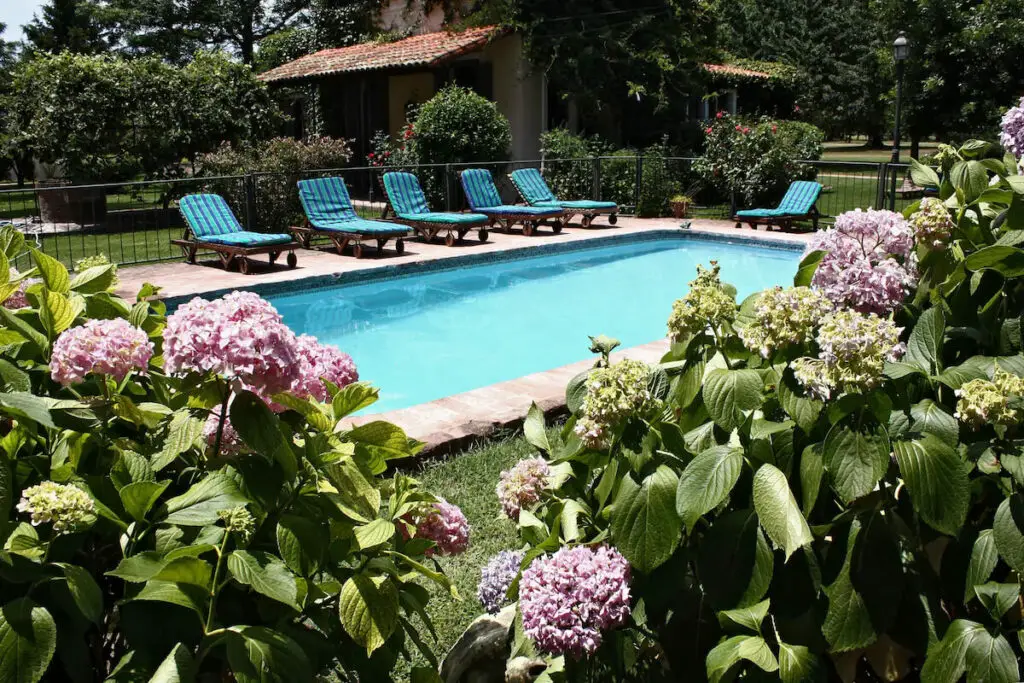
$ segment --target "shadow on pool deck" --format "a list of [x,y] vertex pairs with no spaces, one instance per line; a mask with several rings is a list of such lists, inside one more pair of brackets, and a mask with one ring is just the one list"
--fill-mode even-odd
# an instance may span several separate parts
[[[680,221],[673,219],[642,219],[622,217],[614,229],[601,223],[586,230],[574,224],[557,236],[546,229],[531,237],[492,231],[488,242],[481,243],[471,238],[451,248],[440,242],[425,243],[417,239],[406,240],[406,253],[397,256],[389,244],[383,257],[376,258],[372,249],[361,259],[324,249],[298,250],[298,268],[290,269],[280,263],[270,266],[264,257],[255,261],[256,266],[250,275],[225,271],[214,261],[191,265],[183,263],[163,263],[121,268],[118,293],[132,300],[144,281],[162,286],[162,297],[183,297],[228,289],[291,281],[411,263],[439,260],[526,247],[641,233],[653,229],[678,229]],[[501,429],[519,427],[533,401],[548,415],[565,411],[565,386],[571,378],[593,365],[593,358],[577,363],[466,392],[412,407],[353,419],[353,424],[383,419],[397,423],[412,437],[426,443],[425,453],[436,454],[458,450]],[[754,232],[747,227],[736,229],[730,221],[692,220],[691,233],[737,237],[769,236],[763,231]],[[615,358],[628,357],[656,363],[669,347],[665,339],[617,352]],[[772,232],[770,238],[798,244],[806,243],[811,234],[788,234]]]

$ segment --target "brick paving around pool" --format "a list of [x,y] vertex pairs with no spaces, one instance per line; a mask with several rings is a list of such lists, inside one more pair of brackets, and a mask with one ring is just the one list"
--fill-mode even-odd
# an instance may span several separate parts
[[[193,265],[177,262],[124,267],[119,270],[119,294],[131,300],[145,282],[162,287],[161,297],[181,298],[275,283],[291,283],[409,263],[419,263],[549,244],[576,242],[598,238],[639,233],[654,229],[680,229],[680,220],[620,217],[618,225],[612,228],[599,218],[597,226],[587,229],[572,225],[557,235],[544,227],[533,237],[493,232],[486,244],[468,239],[462,244],[447,248],[442,242],[427,244],[418,239],[406,240],[404,255],[399,256],[387,247],[383,257],[375,258],[372,251],[361,259],[346,255],[340,256],[326,248],[298,251],[298,267],[290,270],[282,262],[270,267],[265,257],[257,257],[249,275],[223,270],[216,258]],[[518,427],[533,401],[549,415],[565,410],[565,386],[572,377],[591,366],[593,358],[577,363],[466,392],[416,406],[359,418],[355,422],[383,419],[397,423],[412,437],[426,443],[425,451],[434,454],[458,450],[499,430]],[[766,233],[745,228],[736,229],[731,221],[693,220],[690,231],[694,234],[738,238],[769,237],[774,240],[803,244],[810,238],[809,234]],[[619,351],[615,356],[657,362],[667,349],[666,339]]]

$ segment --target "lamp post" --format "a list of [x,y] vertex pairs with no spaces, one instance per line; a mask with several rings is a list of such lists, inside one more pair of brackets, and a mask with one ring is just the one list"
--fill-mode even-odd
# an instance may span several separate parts
[[900,31],[893,44],[893,52],[896,70],[895,120],[892,156],[891,162],[897,165],[900,161],[901,109],[901,101],[904,70],[904,63],[910,53],[910,45],[904,31]]

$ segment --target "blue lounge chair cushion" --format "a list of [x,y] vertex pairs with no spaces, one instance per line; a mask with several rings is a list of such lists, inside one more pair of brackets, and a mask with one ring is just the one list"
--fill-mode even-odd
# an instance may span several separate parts
[[818,199],[822,190],[822,185],[813,181],[794,181],[790,186],[778,207],[773,209],[761,208],[739,211],[735,214],[740,217],[766,218],[792,216],[804,216],[810,213]]
[[399,236],[408,234],[409,228],[403,225],[382,221],[369,220],[357,218],[352,220],[319,222],[314,226],[317,230],[331,232],[343,232],[374,236]]
[[351,199],[343,179],[339,177],[327,177],[304,180],[298,182],[300,200],[311,225],[318,228],[322,224],[328,224],[349,221],[360,220],[352,204]]
[[539,170],[535,168],[525,168],[513,171],[510,177],[526,202],[532,205],[549,204],[557,201],[557,197],[553,193],[543,178]]
[[470,208],[474,211],[485,208],[499,207],[504,206],[495,185],[490,171],[485,169],[467,169],[462,172],[461,180]]
[[223,197],[215,194],[191,194],[182,197],[179,203],[179,209],[190,229],[196,238],[203,241],[210,241],[209,237],[234,234],[245,232]]
[[200,241],[210,243],[227,245],[232,246],[267,246],[277,244],[287,244],[293,241],[291,236],[286,234],[269,234],[246,231],[241,231],[229,234],[208,236],[203,237]]
[[517,205],[499,205],[497,206],[481,207],[474,209],[482,214],[491,215],[522,215],[542,217],[548,217],[561,213],[561,207],[541,207]]
[[475,224],[489,221],[488,217],[482,214],[474,213],[436,212],[416,214],[395,214],[401,219],[428,223],[451,224],[455,225],[468,224]]
[[389,172],[384,174],[384,187],[396,215],[401,216],[410,216],[431,213],[424,193],[417,177],[411,173],[405,172]]
[[552,201],[538,202],[535,206],[568,209],[573,209],[585,211],[592,210],[616,210],[619,206],[614,202],[609,202],[589,200],[576,200],[574,201]]

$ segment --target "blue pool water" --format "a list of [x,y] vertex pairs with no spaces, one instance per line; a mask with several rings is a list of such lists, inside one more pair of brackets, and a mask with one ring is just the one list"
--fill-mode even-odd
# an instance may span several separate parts
[[362,378],[381,388],[381,400],[370,409],[375,412],[406,407],[589,358],[587,335],[607,334],[620,340],[625,348],[662,338],[673,301],[685,294],[698,265],[719,260],[723,280],[737,287],[740,300],[748,294],[773,285],[791,282],[800,252],[707,240],[665,238],[521,259],[268,297],[296,333],[308,333],[351,354]]

